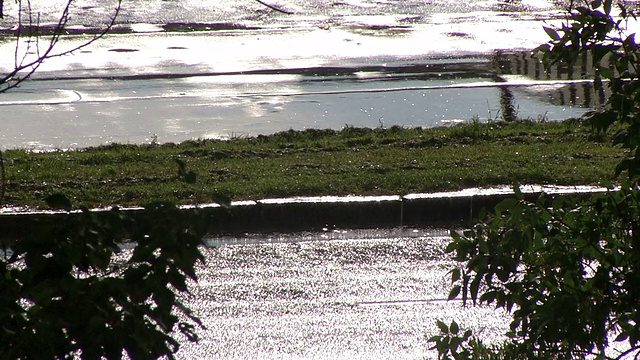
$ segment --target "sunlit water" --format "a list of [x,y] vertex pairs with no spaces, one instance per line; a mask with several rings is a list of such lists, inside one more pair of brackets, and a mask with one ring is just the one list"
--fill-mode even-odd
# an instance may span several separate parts
[[[580,74],[571,80],[559,72],[550,78],[540,73],[538,62],[525,54],[530,49],[547,40],[541,25],[559,23],[561,6],[544,0],[503,2],[497,1],[274,1],[268,3],[290,14],[273,11],[253,1],[145,1],[125,2],[115,33],[82,51],[44,63],[32,81],[0,97],[0,146],[40,148],[87,146],[115,142],[179,141],[192,138],[256,135],[294,129],[352,126],[430,126],[513,116],[559,120],[578,115],[602,103],[602,94],[593,94]],[[458,322],[477,331],[484,338],[496,340],[506,327],[505,314],[488,308],[463,308],[459,301],[445,302],[449,287],[447,272],[455,265],[443,251],[447,237],[429,230],[402,229],[389,232],[331,232],[307,235],[211,239],[190,302],[207,327],[198,345],[185,344],[180,358],[395,359],[435,358],[424,338],[436,333],[435,319]],[[112,12],[114,1],[77,1],[70,22],[74,29],[99,27]],[[0,68],[4,71],[13,66],[15,44],[7,37],[16,21],[15,1],[5,2],[5,18],[0,23]],[[33,2],[42,23],[54,22],[61,0]],[[60,43],[61,50],[82,43],[86,36],[74,36]],[[22,42],[18,55],[27,50]]]
[[[187,359],[436,359],[437,355],[426,339],[439,333],[435,320],[455,321],[464,329],[469,328],[484,341],[495,344],[504,341],[510,318],[506,312],[489,306],[464,306],[460,299],[447,301],[451,286],[449,271],[459,265],[444,250],[450,239],[447,229],[401,228],[361,230],[328,230],[318,233],[272,234],[248,235],[240,238],[222,237],[208,239],[205,252],[206,263],[198,268],[199,282],[193,286],[188,302],[207,328],[199,331],[201,339],[196,345],[185,342],[177,358]],[[612,339],[607,355],[615,357],[627,349]],[[631,360],[636,354],[632,354],[622,358]]]
[[252,236],[242,239],[211,239],[205,251],[207,262],[198,269],[199,281],[194,288],[190,303],[208,329],[199,331],[203,339],[197,344],[185,344],[178,356],[184,359],[432,359],[437,355],[429,347],[425,337],[437,334],[436,318],[448,322],[455,320],[464,327],[472,328],[484,339],[498,342],[507,326],[506,314],[487,307],[464,307],[460,301],[446,301],[450,285],[448,271],[456,265],[443,251],[448,239],[444,230],[399,228],[390,230],[332,231],[321,233]]
[[[577,116],[602,103],[602,96],[593,93],[582,73],[571,79],[559,72],[550,77],[540,73],[538,60],[528,57],[525,52],[548,39],[541,25],[557,23],[561,16],[560,8],[549,1],[521,1],[509,2],[475,1],[276,1],[268,3],[284,12],[274,11],[254,1],[228,1],[210,2],[149,0],[124,3],[114,34],[74,54],[46,61],[31,81],[0,97],[0,139],[2,147],[64,148],[96,145],[113,142],[134,143],[180,141],[193,138],[220,138],[266,134],[291,129],[393,126],[432,126],[470,121],[473,117],[483,121],[515,117],[558,120]],[[72,10],[69,27],[73,31],[96,28],[107,19],[115,4],[108,1],[81,1]],[[15,44],[7,39],[16,20],[16,4],[7,1],[0,28],[4,30],[4,40],[0,39],[0,69],[8,69],[13,65]],[[43,1],[33,5],[43,23],[54,21],[60,1]],[[75,35],[58,44],[60,50],[79,44],[88,37]],[[28,50],[25,43],[21,44],[21,54]]]

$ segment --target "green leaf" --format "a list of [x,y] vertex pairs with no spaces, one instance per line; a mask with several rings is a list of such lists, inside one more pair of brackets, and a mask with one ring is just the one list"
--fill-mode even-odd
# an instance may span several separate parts
[[449,333],[449,329],[447,325],[443,322],[439,320],[436,321],[438,327],[443,334],[447,334]]
[[[455,238],[454,241],[452,241],[448,243],[446,248],[445,249],[445,253],[449,254],[450,253],[455,251],[459,249],[459,243],[455,241]],[[461,238],[458,234],[458,238],[460,239]]]
[[449,347],[451,351],[454,355],[454,358],[457,358],[456,353],[457,355],[457,350],[460,345],[462,341],[462,339],[458,337],[455,337],[451,339]]
[[188,290],[185,280],[185,277],[180,274],[177,270],[173,269],[167,272],[167,274],[169,283],[175,287],[178,291],[183,292],[187,292]]
[[199,341],[199,337],[195,331],[195,327],[193,324],[182,322],[180,322],[179,325],[180,332],[185,335],[190,342],[197,342]]
[[550,45],[548,44],[542,44],[531,51],[534,53],[534,54],[539,52],[540,53],[544,54],[542,55],[549,53],[550,49]]
[[450,327],[450,332],[453,334],[457,334],[459,331],[460,330],[458,324],[454,321],[452,321]]
[[472,281],[470,285],[470,295],[475,305],[477,298],[478,300],[478,295],[479,287],[481,279],[480,276],[476,276]]
[[454,283],[459,280],[460,280],[461,276],[461,272],[459,268],[454,268],[456,269],[451,270],[451,282]]
[[615,172],[615,176],[619,176],[623,171],[628,170],[629,170],[631,166],[633,163],[630,159],[626,159],[622,161],[616,166]]
[[519,203],[519,200],[516,198],[507,198],[503,200],[495,207],[496,211],[503,212],[505,212],[511,210],[516,207]]
[[[604,0],[604,4],[603,2],[604,8],[604,12],[606,15],[610,15],[612,7],[613,1],[611,0]],[[624,16],[623,17],[624,19]]]
[[622,43],[628,47],[634,47],[635,45],[635,33],[633,33],[627,37]]
[[543,26],[543,28],[546,33],[551,39],[557,41],[558,39],[559,41],[561,37],[560,37],[555,29],[545,26]]
[[[626,7],[623,3],[619,3],[618,5],[620,9],[621,13],[620,14],[621,18],[626,19],[628,15],[628,12]],[[607,14],[609,14],[608,12]]]
[[480,296],[480,300],[481,302],[492,303],[496,300],[496,291],[487,291]]
[[513,189],[515,197],[519,200],[523,200],[524,198],[524,196],[522,192],[521,187],[519,183],[515,182],[513,185]]
[[178,176],[183,176],[186,172],[186,168],[185,163],[181,160],[177,158],[175,158],[175,162],[177,163],[178,167]]
[[450,291],[448,296],[448,300],[452,300],[456,298],[459,294],[461,289],[461,286],[459,285],[455,285],[457,286],[452,287],[451,291]]
[[466,304],[468,297],[469,286],[469,282],[470,276],[466,274],[463,277],[462,294],[463,304],[467,305]]
[[603,78],[607,79],[611,79],[613,75],[613,73],[609,68],[605,67],[599,67],[598,70],[597,69],[599,75]]

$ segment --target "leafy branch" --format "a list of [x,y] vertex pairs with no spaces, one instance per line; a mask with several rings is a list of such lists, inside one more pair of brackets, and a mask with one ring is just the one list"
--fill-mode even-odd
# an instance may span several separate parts
[[[494,355],[504,359],[527,358],[573,359],[593,356],[604,359],[619,359],[630,356],[640,357],[640,290],[636,285],[640,278],[640,187],[640,72],[640,47],[635,40],[635,34],[626,34],[626,23],[637,16],[622,3],[611,0],[571,1],[567,19],[560,27],[543,27],[551,41],[537,48],[546,64],[564,62],[572,65],[581,55],[590,57],[594,70],[594,86],[600,90],[607,83],[611,94],[604,109],[588,113],[583,119],[594,131],[603,132],[614,129],[613,142],[627,150],[627,155],[617,166],[615,175],[627,174],[619,188],[581,200],[570,197],[549,198],[543,195],[533,202],[526,201],[516,186],[514,198],[503,201],[490,213],[485,213],[473,228],[462,233],[452,232],[453,239],[447,248],[462,265],[451,272],[452,288],[450,298],[462,294],[463,301],[471,300],[494,305],[510,312],[512,319],[507,335],[510,341],[497,349]],[[448,334],[441,328],[441,334],[434,337],[441,358],[457,349],[456,344],[442,345]],[[610,341],[613,337],[616,343],[626,345],[617,355],[610,354]],[[471,341],[470,335],[467,339],[470,349],[483,348],[483,344]],[[612,15],[614,4],[620,11],[619,18]]]

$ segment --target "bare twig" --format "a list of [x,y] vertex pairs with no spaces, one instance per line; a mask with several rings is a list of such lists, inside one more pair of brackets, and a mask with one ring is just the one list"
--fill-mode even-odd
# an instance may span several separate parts
[[255,0],[262,5],[278,12],[284,13],[285,14],[290,15],[294,14],[294,12],[288,11],[277,7],[272,5],[268,4],[261,0]]
[[[48,40],[43,51],[41,51],[40,40],[41,36],[39,30],[39,19],[34,23],[32,15],[30,0],[27,0],[27,7],[29,14],[29,23],[27,44],[21,58],[20,53],[21,51],[20,44],[23,28],[23,18],[21,13],[22,5],[22,0],[19,0],[19,7],[18,23],[16,46],[14,57],[15,59],[14,69],[0,78],[0,93],[5,92],[17,86],[35,73],[45,60],[57,57],[65,56],[88,46],[105,36],[113,27],[121,9],[122,0],[117,0],[117,5],[107,25],[91,38],[83,43],[71,49],[58,52],[54,52],[55,46],[65,33],[65,28],[69,19],[70,10],[73,0],[68,0],[59,17],[52,34]],[[35,42],[36,52],[36,58],[28,61],[27,56],[31,51],[32,42]]]

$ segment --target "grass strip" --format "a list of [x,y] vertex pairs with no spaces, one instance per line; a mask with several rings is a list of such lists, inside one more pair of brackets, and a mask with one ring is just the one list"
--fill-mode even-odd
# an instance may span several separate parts
[[[173,144],[128,145],[116,144],[70,151],[39,153],[23,150],[8,150],[4,152],[7,181],[5,204],[12,206],[45,207],[44,198],[53,193],[64,193],[76,203],[92,207],[118,205],[127,206],[144,204],[150,200],[166,200],[181,204],[209,203],[220,194],[238,200],[296,196],[405,194],[522,183],[572,185],[598,185],[604,180],[610,180],[615,166],[625,153],[612,145],[609,136],[594,134],[577,119],[561,122],[539,122],[529,121],[481,123],[475,122],[453,126],[422,129],[396,127],[375,129],[346,127],[340,131],[311,129],[303,131],[288,131],[266,136],[225,140],[199,140]],[[176,159],[183,161],[187,169],[196,173],[196,183],[187,183],[178,175]]]

